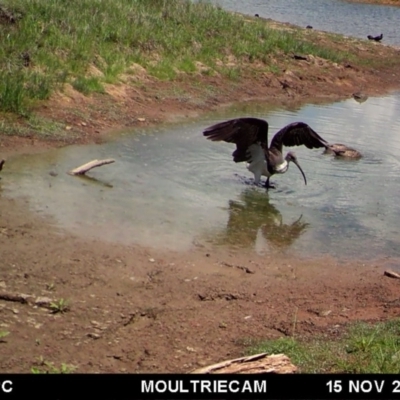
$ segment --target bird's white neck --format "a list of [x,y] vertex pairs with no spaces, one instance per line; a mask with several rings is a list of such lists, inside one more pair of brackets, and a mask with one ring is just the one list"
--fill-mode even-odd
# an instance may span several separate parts
[[282,164],[277,165],[274,169],[275,169],[276,173],[285,173],[287,171],[288,167],[288,163],[285,159]]

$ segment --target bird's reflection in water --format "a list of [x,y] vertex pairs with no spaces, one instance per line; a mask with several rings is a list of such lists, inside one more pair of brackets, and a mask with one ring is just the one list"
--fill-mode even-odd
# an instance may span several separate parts
[[239,200],[229,200],[229,206],[228,208],[229,216],[226,228],[214,238],[213,243],[222,245],[225,244],[248,248],[257,247],[257,242],[262,241],[266,241],[268,245],[276,249],[284,249],[290,247],[306,230],[308,223],[302,221],[302,214],[298,219],[291,223],[284,223],[282,215],[278,209],[269,202],[268,194],[253,188],[249,188],[242,192]]

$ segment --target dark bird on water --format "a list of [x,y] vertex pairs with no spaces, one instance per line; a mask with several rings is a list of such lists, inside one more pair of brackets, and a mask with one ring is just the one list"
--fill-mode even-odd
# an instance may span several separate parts
[[309,149],[326,147],[330,145],[314,131],[310,126],[303,122],[294,122],[284,127],[276,133],[272,139],[268,148],[268,125],[267,121],[256,118],[238,118],[219,123],[207,128],[203,133],[209,140],[216,141],[223,141],[236,144],[236,149],[232,154],[234,162],[247,162],[247,167],[254,175],[254,183],[258,185],[262,175],[267,177],[265,185],[268,188],[275,188],[269,182],[271,175],[285,173],[289,167],[289,163],[292,162],[298,167],[303,176],[305,184],[307,184],[306,177],[298,162],[295,154],[289,151],[284,158],[282,151],[282,146],[299,146],[304,145]]
[[310,25],[308,25],[307,24],[306,29],[312,29],[314,28]]
[[382,32],[379,36],[375,36],[375,37],[371,35],[369,35],[366,37],[370,40],[378,41],[378,42],[382,40],[383,36]]
[[259,14],[255,14],[255,17],[259,17]]
[[343,158],[358,159],[362,157],[361,153],[355,149],[347,146],[343,144],[337,144],[329,144],[325,149],[324,154],[333,154],[337,157]]

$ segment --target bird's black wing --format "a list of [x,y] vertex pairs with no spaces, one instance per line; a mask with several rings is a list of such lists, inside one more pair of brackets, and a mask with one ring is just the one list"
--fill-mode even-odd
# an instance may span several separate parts
[[258,143],[262,148],[267,149],[268,147],[268,124],[265,120],[254,118],[238,118],[222,122],[209,127],[202,134],[207,137],[207,139],[214,141],[223,141],[236,144],[236,149],[232,155],[235,162],[249,161],[249,155],[247,149],[253,144]]
[[282,152],[282,146],[299,146],[303,145],[310,149],[317,148],[325,147],[329,144],[320,136],[308,125],[302,122],[295,122],[286,126],[276,133],[273,138],[271,142],[270,149],[274,148],[280,152]]

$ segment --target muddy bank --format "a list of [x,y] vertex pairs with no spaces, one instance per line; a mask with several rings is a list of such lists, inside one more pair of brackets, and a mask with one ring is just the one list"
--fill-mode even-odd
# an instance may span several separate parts
[[[56,229],[46,220],[26,212],[26,203],[8,199],[0,195],[1,222],[0,227],[0,331],[10,332],[0,343],[0,369],[11,372],[29,372],[32,367],[47,369],[38,359],[53,363],[58,368],[64,363],[76,366],[78,372],[182,372],[242,354],[245,342],[250,339],[275,338],[287,335],[339,335],[347,323],[356,320],[373,321],[398,315],[400,305],[397,300],[399,280],[384,277],[385,261],[375,261],[366,265],[360,262],[342,262],[329,258],[313,260],[290,259],[278,256],[261,256],[228,249],[198,248],[186,253],[165,252],[80,239]],[[53,313],[45,305],[51,300],[58,304],[61,298],[67,300],[69,311]],[[25,304],[4,295],[29,295]]]

